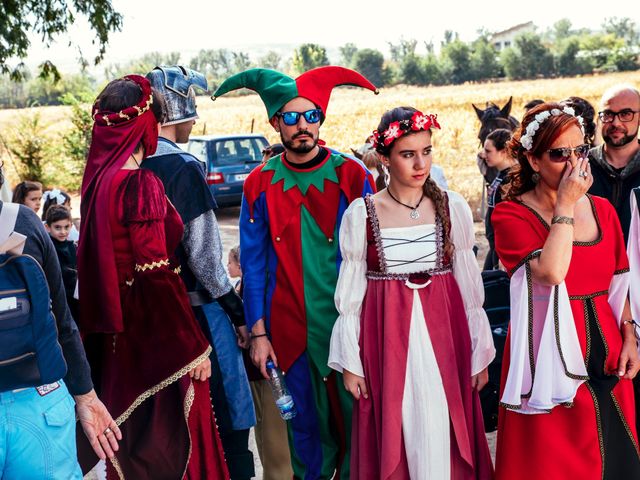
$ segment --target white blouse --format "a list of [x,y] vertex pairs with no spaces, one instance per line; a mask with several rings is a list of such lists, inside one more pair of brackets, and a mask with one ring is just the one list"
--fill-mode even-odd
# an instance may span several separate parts
[[[344,214],[339,232],[342,260],[335,296],[336,307],[339,315],[332,332],[328,365],[341,373],[345,369],[359,376],[365,377],[359,353],[360,317],[363,300],[366,292],[367,209],[364,199],[359,198],[352,203]],[[462,196],[452,191],[447,191],[451,218],[451,239],[454,245],[453,274],[460,289],[469,325],[472,347],[472,374],[477,374],[486,368],[496,355],[488,319],[482,307],[484,300],[484,290],[479,267],[473,251],[475,239],[471,210]],[[430,269],[428,264],[421,263],[412,265],[403,261],[403,255],[419,258],[428,253],[424,246],[426,242],[417,248],[403,249],[407,253],[394,252],[392,237],[417,240],[433,231],[434,225],[422,225],[414,227],[381,229],[386,257],[397,262],[386,261],[389,271],[393,273],[408,273]],[[421,253],[416,257],[417,250]]]

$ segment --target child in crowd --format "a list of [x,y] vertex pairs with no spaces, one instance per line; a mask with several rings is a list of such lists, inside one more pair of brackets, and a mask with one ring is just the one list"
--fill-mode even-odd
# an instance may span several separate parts
[[[64,191],[56,188],[51,190],[45,191],[42,197],[43,202],[44,202],[42,210],[42,217],[43,222],[46,222],[46,216],[49,208],[54,205],[63,206],[71,212],[71,197]],[[78,242],[79,238],[79,232],[72,220],[72,225],[69,233],[68,240],[75,242]]]
[[37,214],[40,209],[43,193],[43,188],[41,182],[31,181],[24,181],[16,185],[13,194],[12,203],[22,204],[33,210]]
[[72,220],[70,209],[62,205],[52,205],[47,209],[47,213],[45,219],[45,227],[50,236],[56,251],[60,265],[68,304],[73,317],[77,322],[78,316],[78,300],[74,298],[74,293],[76,288],[77,278],[76,244],[68,238],[72,227]]
[[228,271],[229,277],[233,279],[238,278],[238,279],[235,283],[235,288],[237,292],[241,295],[242,291],[242,273],[240,265],[239,254],[239,245],[237,245],[229,251],[227,267]]
[[[243,355],[252,393],[256,416],[255,435],[258,452],[263,468],[263,480],[287,480],[293,477],[287,434],[287,425],[280,415],[267,380],[263,378],[260,372],[253,364],[247,354],[248,350],[243,350]],[[240,263],[240,248],[238,244],[229,251],[227,268],[229,275],[232,279],[238,278],[235,287],[239,294],[242,295],[242,273]]]

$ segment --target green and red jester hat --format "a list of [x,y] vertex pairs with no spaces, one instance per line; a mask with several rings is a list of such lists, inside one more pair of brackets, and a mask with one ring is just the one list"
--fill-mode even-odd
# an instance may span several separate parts
[[262,68],[254,68],[237,74],[225,80],[215,92],[212,97],[213,100],[231,91],[242,88],[246,88],[256,91],[260,96],[266,108],[270,120],[285,104],[295,98],[300,97],[308,99],[321,109],[325,117],[332,89],[337,86],[344,85],[358,86],[371,90],[378,95],[378,89],[368,80],[356,71],[338,66],[323,66],[308,71],[294,79],[280,72]]
[[[338,315],[333,297],[341,258],[337,240],[342,215],[352,201],[374,191],[374,181],[364,165],[339,153],[326,149],[324,160],[317,167],[302,171],[288,165],[278,156],[255,168],[245,180],[240,218],[241,257],[244,282],[245,317],[250,330],[259,319],[265,320],[280,367],[286,372],[305,350],[324,377],[330,374],[327,360],[332,327]],[[326,66],[311,70],[294,79],[275,70],[253,69],[231,76],[214,92],[213,99],[235,89],[246,88],[256,91],[263,101],[270,119],[290,101],[298,97],[306,98],[322,110],[325,116],[332,89],[339,85],[359,86],[377,93],[376,87],[359,73],[342,67]]]

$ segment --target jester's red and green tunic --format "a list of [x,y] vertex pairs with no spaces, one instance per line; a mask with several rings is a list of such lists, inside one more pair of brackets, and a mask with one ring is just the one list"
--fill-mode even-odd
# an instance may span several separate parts
[[281,367],[285,372],[306,349],[320,370],[328,375],[327,359],[332,328],[337,315],[333,297],[341,259],[337,239],[341,218],[348,205],[355,199],[371,192],[373,181],[362,165],[352,159],[327,151],[327,158],[312,170],[296,170],[276,156],[252,172],[245,182],[244,197],[240,219],[240,228],[245,307],[248,327],[252,327],[258,319],[264,318]]
[[[243,273],[245,316],[249,329],[259,320],[264,319],[281,368],[288,373],[287,381],[299,412],[292,424],[296,456],[304,466],[306,478],[321,478],[320,469],[327,470],[326,459],[330,454],[322,440],[322,458],[314,461],[313,445],[298,445],[296,434],[323,437],[323,415],[316,412],[324,408],[333,410],[335,398],[331,398],[331,370],[327,364],[331,331],[338,315],[334,302],[334,295],[341,259],[338,243],[338,231],[344,211],[353,200],[373,191],[373,178],[359,162],[323,148],[326,158],[312,169],[298,170],[278,156],[253,171],[246,180],[240,219],[241,262]],[[299,377],[298,370],[312,370],[324,378],[329,392],[328,405],[322,407],[309,398],[295,398],[305,389],[293,382],[312,383],[317,396],[319,386],[306,373]],[[350,420],[351,412],[341,412]],[[318,417],[309,421],[309,415]]]

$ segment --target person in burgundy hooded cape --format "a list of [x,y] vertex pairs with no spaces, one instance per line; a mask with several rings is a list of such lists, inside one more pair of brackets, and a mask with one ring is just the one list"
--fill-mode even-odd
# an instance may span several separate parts
[[349,456],[352,401],[343,387],[340,377],[327,366],[331,330],[337,316],[333,299],[341,258],[336,239],[344,211],[353,200],[373,191],[373,178],[361,163],[318,144],[319,128],[324,120],[332,88],[338,85],[354,85],[377,91],[374,85],[357,72],[342,67],[326,66],[311,70],[294,79],[272,69],[252,69],[230,77],[214,92],[214,98],[239,88],[256,90],[265,104],[271,125],[280,133],[286,151],[253,170],[245,182],[239,223],[244,292],[245,319],[252,333],[252,358],[263,368],[267,356],[274,356],[283,371],[298,412],[288,424],[294,474],[296,478],[312,479],[349,478]]
[[479,267],[473,252],[475,237],[471,210],[463,198],[455,192],[441,190],[430,176],[432,157],[431,130],[441,128],[435,115],[425,114],[409,107],[399,107],[385,113],[374,136],[375,147],[390,172],[390,183],[384,191],[354,201],[345,212],[340,231],[340,246],[343,257],[335,297],[339,316],[332,333],[329,365],[344,375],[346,386],[356,399],[353,420],[351,475],[353,479],[382,480],[490,480],[494,475],[485,433],[478,392],[487,382],[487,367],[494,357],[495,351],[488,320],[483,308],[484,293]]
[[[158,125],[164,116],[161,96],[153,92],[147,78],[132,75],[111,82],[98,97],[93,109],[94,124],[90,149],[82,186],[82,228],[78,254],[80,310],[80,326],[98,394],[112,413],[124,436],[116,456],[107,466],[107,477],[125,479],[227,479],[228,475],[212,412],[206,379],[210,373],[209,353],[211,349],[196,322],[189,304],[185,288],[176,270],[178,264],[167,252],[174,252],[182,236],[183,226],[179,216],[165,196],[162,183],[151,171],[137,168],[143,157],[154,153],[157,145]],[[84,468],[91,468],[95,462],[84,448],[78,447]],[[113,434],[107,429],[104,436]]]

